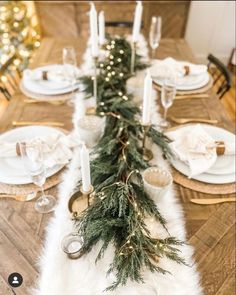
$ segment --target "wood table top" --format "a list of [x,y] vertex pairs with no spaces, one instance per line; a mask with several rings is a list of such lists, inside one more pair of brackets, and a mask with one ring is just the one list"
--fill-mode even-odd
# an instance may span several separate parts
[[[188,239],[189,243],[194,246],[195,251],[194,255],[202,280],[205,295],[234,295],[235,281],[234,273],[235,263],[235,203],[228,203],[205,206],[190,203],[190,198],[207,198],[218,197],[222,195],[209,195],[201,193],[176,185],[177,194],[184,209]],[[45,228],[50,218],[50,214],[39,214],[34,210],[34,202],[23,203],[12,200],[1,199],[0,204],[0,283],[1,287],[0,294],[15,294],[24,295],[29,294],[29,290],[34,284],[38,275],[37,263],[43,243],[45,232]],[[72,118],[73,108],[65,104],[57,106],[45,103],[29,104],[24,103],[25,96],[19,90],[11,100],[7,109],[0,121],[0,134],[13,128],[12,121],[59,121],[64,123],[67,130],[72,130]],[[217,119],[220,126],[234,132],[234,125],[230,120],[216,96],[210,90],[210,98],[176,100],[169,111],[169,115],[184,117],[191,117],[213,119]],[[81,38],[74,40],[58,40],[45,38],[36,53],[31,68],[51,63],[61,63],[62,48],[67,45],[74,45],[78,54],[78,63],[82,63],[82,56],[86,46],[86,40]],[[184,40],[164,39],[157,50],[157,58],[161,59],[169,56],[181,60],[194,61],[194,57],[189,47]],[[7,282],[8,275],[13,272],[20,272],[24,278],[24,284],[13,292]],[[57,189],[55,188],[50,191],[56,196]]]

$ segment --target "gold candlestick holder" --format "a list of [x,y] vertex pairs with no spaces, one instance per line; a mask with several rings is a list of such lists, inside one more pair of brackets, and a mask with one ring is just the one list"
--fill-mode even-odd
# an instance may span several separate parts
[[98,57],[93,57],[94,72],[93,87],[93,93],[96,103],[97,101],[97,67]]
[[135,71],[134,72],[135,62],[135,58],[136,50],[137,42],[132,42],[131,49],[131,74],[133,75]]
[[[89,191],[85,192],[83,190],[81,185],[79,188],[79,191],[76,191],[70,198],[68,204],[68,209],[71,214],[72,212],[72,218],[74,218],[82,211],[86,209],[86,206],[87,204],[87,207],[90,206],[90,202],[92,195],[94,191],[94,190],[93,186],[91,186]],[[86,205],[84,204],[79,206],[80,207],[82,206],[82,208],[78,208],[74,208],[74,203],[78,200],[86,200]]]
[[146,141],[148,132],[151,126],[150,124],[146,124],[144,125],[143,123],[142,127],[143,125],[143,139],[142,143],[143,155],[144,160],[149,161],[153,158],[153,154],[151,150],[146,147]]
[[94,188],[91,184],[89,191],[83,191],[82,186],[80,188],[79,194],[82,198],[86,198],[87,200],[87,205],[89,208],[90,204],[90,200],[94,191]]

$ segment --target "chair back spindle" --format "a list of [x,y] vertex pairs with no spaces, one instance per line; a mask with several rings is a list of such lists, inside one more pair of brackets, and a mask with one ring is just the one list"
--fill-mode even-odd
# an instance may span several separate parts
[[231,80],[231,76],[230,72],[226,66],[217,58],[214,55],[210,54],[208,56],[208,70],[211,74],[213,78],[213,85],[215,85],[217,89],[216,88],[216,93],[218,96],[220,100],[224,95],[231,87],[232,83]]

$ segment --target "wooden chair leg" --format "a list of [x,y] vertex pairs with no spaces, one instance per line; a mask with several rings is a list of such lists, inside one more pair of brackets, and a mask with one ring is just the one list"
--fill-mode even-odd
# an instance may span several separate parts
[[9,101],[11,97],[11,95],[7,89],[0,86],[0,90],[7,100]]

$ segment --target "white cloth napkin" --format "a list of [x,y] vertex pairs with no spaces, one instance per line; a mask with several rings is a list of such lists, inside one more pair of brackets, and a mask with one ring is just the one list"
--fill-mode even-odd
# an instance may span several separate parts
[[189,128],[183,132],[184,131],[180,132],[180,130],[173,131],[168,133],[168,137],[174,141],[169,144],[178,159],[184,162],[188,165],[190,169],[190,173],[189,177],[197,175],[207,171],[215,162],[217,158],[215,140],[206,132],[202,126],[198,124],[194,127]]
[[[191,172],[189,177],[203,173],[207,171],[215,162],[217,158],[217,146],[216,142],[205,130],[199,123],[193,128],[192,126],[188,128],[180,129],[174,131],[168,132],[168,137],[174,141],[169,144],[178,159],[186,163],[189,167]],[[225,150],[223,155],[235,155],[235,141],[231,142],[223,141]]]
[[164,78],[168,78],[172,75],[175,75],[176,78],[181,78],[186,76],[186,71],[185,67],[186,65],[189,69],[189,74],[188,72],[187,76],[195,76],[203,74],[207,72],[207,66],[205,65],[198,65],[187,62],[183,62],[177,61],[174,59],[170,57],[167,58],[163,60],[153,60],[151,68],[150,67],[150,72],[153,77]]
[[[79,69],[71,65],[65,65],[67,66],[62,66],[54,67],[51,69],[46,71],[47,73],[47,81],[56,82],[70,82],[70,79],[79,76],[80,72]],[[23,73],[23,79],[26,79],[34,81],[42,81],[43,79],[43,71],[40,69],[33,69],[35,70],[26,69]]]
[[[44,137],[36,138],[30,141],[24,141],[26,144],[26,153],[28,146],[28,151],[31,151],[30,146],[36,143],[43,154],[43,159],[45,167],[48,168],[54,167],[56,165],[63,165],[67,164],[72,157],[73,153],[72,149],[82,144],[83,143],[76,132],[74,132],[67,135],[53,135]],[[16,147],[16,143],[10,143],[0,142],[0,157],[2,158],[17,157]],[[37,153],[27,152],[28,157],[34,161],[38,160],[37,159]]]

